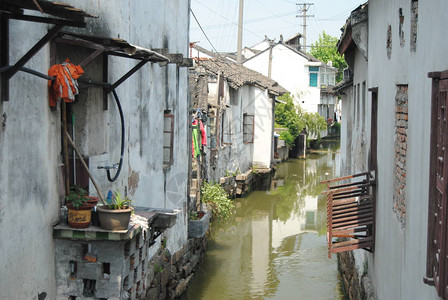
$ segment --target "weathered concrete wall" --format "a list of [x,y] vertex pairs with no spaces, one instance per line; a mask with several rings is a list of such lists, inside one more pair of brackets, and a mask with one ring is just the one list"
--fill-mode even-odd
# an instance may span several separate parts
[[[0,243],[2,271],[0,275],[0,298],[13,299],[32,299],[44,291],[49,299],[55,299],[54,254],[54,245],[52,237],[52,226],[57,217],[59,204],[63,197],[61,170],[61,154],[60,110],[51,111],[48,105],[46,81],[24,73],[18,73],[11,81],[10,87],[11,93],[10,102],[0,102],[0,114],[8,116],[5,127],[0,129],[0,162],[2,166],[0,173],[2,191],[0,201]],[[126,189],[136,205],[167,208],[185,208],[187,173],[188,149],[187,136],[187,109],[188,103],[187,70],[171,65],[162,68],[156,64],[148,64],[116,89],[123,106],[126,125],[126,151],[121,175],[115,183],[111,184],[106,181],[104,170],[97,170],[95,165],[118,162],[120,146],[120,124],[116,107],[111,96],[109,100],[109,109],[103,117],[108,126],[105,131],[87,131],[92,140],[103,140],[106,154],[91,156],[91,170],[103,189],[120,189],[123,193]],[[75,30],[83,33],[111,37],[119,37],[146,48],[168,48],[170,53],[181,53],[186,57],[188,53],[189,1],[100,1],[66,0],[71,4],[90,13],[98,15],[99,19],[88,19],[88,28]],[[15,62],[47,32],[48,26],[29,22],[11,20],[10,61]],[[164,171],[162,164],[163,113],[168,108],[174,115],[174,164]],[[167,247],[172,252],[179,250],[186,241],[187,222],[185,212],[184,219],[169,231]],[[135,61],[122,58],[111,58],[109,64],[109,81],[115,81],[135,65]],[[51,64],[48,44],[26,66],[46,74]],[[89,119],[85,128],[93,129],[96,119]],[[98,154],[95,149],[87,147],[88,152]]]
[[[418,24],[416,18],[416,5],[410,0],[389,1],[385,0],[369,1],[368,87],[378,87],[378,153],[376,228],[375,253],[368,255],[369,275],[372,280],[378,299],[439,299],[435,288],[423,283],[422,279],[426,272],[426,249],[427,233],[430,131],[431,81],[427,76],[428,72],[448,70],[448,57],[446,53],[448,41],[440,38],[448,25],[448,20],[443,16],[448,7],[448,2],[442,1],[420,2],[418,6]],[[404,223],[397,217],[394,206],[396,154],[395,143],[397,122],[396,115],[396,102],[397,86],[408,85],[408,115],[410,121],[407,125],[406,166],[406,184],[404,188],[405,196],[405,208]]]
[[[229,140],[232,145],[223,145],[221,139],[219,148],[215,151],[211,151],[209,143],[207,146],[207,156],[210,162],[208,165],[209,169],[209,179],[218,183],[220,178],[233,173],[244,172],[249,169],[252,163],[254,152],[254,144],[247,144],[243,143],[243,114],[256,115],[255,102],[260,100],[255,98],[255,90],[262,91],[257,88],[245,85],[239,89],[232,92],[226,89],[225,94],[229,95],[229,106],[224,109],[223,116],[219,122],[224,122],[227,132],[231,133]],[[213,90],[212,86],[209,90]],[[258,130],[255,127],[255,132]]]

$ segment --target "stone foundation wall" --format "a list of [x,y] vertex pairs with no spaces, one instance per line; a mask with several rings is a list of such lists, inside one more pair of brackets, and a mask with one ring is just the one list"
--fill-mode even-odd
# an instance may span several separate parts
[[366,264],[362,274],[359,274],[358,270],[356,267],[355,259],[352,251],[348,251],[346,252],[342,252],[337,254],[338,260],[338,269],[341,279],[341,283],[343,292],[346,299],[355,300],[375,300],[375,297],[373,287],[367,273],[367,266]]
[[[189,239],[182,249],[172,255],[165,247],[165,241],[162,234],[162,240],[158,243],[153,243],[149,233],[138,228],[122,233],[81,231],[65,229],[57,232],[58,236],[55,240],[56,273],[57,283],[57,299],[70,300],[94,300],[175,299],[179,297],[185,292],[192,277],[204,255],[207,244],[206,237]],[[151,248],[159,247],[158,251]]]
[[148,278],[149,286],[145,299],[150,300],[171,299],[175,299],[184,294],[199,265],[203,258],[207,244],[207,239],[205,238],[189,239],[186,245],[179,251],[171,255],[167,249],[160,248],[156,255],[152,258],[149,264],[150,272],[150,278]]

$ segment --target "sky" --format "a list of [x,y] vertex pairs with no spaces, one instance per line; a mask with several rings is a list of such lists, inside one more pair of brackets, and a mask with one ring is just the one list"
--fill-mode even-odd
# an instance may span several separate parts
[[[253,46],[264,39],[265,35],[278,41],[281,33],[285,40],[296,34],[303,32],[302,22],[303,18],[295,17],[300,14],[298,3],[315,3],[309,7],[307,14],[315,17],[307,17],[307,44],[310,45],[316,41],[322,31],[339,38],[341,34],[340,29],[344,24],[351,11],[367,0],[323,0],[305,1],[279,0],[244,0],[243,48]],[[198,45],[209,50],[215,49],[221,52],[235,52],[237,47],[239,0],[191,0],[191,9],[194,15],[191,14],[190,25],[190,42],[199,42]],[[206,39],[194,17],[196,17],[204,31],[210,40],[211,44]]]

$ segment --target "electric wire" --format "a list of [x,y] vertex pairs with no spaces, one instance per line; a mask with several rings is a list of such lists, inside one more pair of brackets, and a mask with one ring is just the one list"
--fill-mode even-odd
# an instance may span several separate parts
[[190,11],[192,14],[197,23],[205,37],[211,46],[215,51],[219,57],[219,53],[218,52],[212,43],[203,29],[196,16],[191,8],[190,7]]

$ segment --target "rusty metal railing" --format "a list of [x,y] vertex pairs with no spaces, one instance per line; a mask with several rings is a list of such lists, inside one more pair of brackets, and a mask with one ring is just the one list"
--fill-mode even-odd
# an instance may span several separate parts
[[321,183],[328,185],[325,193],[327,197],[327,229],[328,257],[331,258],[331,254],[341,252],[358,249],[364,249],[368,251],[373,251],[374,247],[375,207],[375,181],[370,172],[366,172],[323,181]]

